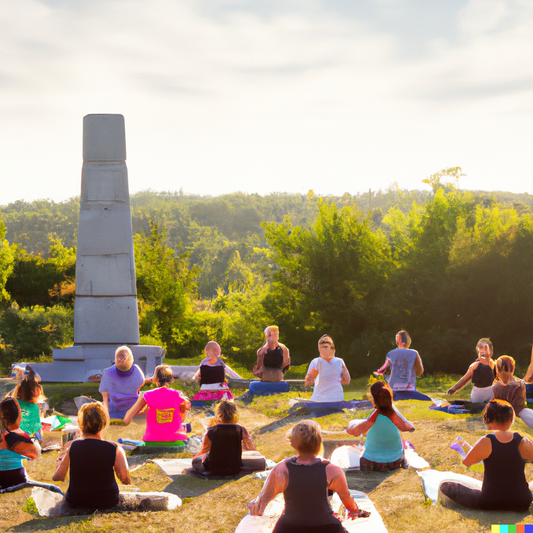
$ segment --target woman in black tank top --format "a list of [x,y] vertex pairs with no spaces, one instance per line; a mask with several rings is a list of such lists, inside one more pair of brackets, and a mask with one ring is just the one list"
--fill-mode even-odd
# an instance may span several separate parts
[[526,512],[531,504],[532,498],[524,472],[525,461],[533,461],[533,443],[520,435],[509,431],[514,419],[514,412],[512,407],[509,403],[502,400],[491,400],[485,408],[483,415],[486,426],[495,432],[480,439],[462,462],[468,467],[483,460],[485,469],[483,483],[481,490],[471,488],[457,482],[442,482],[439,488],[440,492],[446,497],[468,508],[491,510]]
[[122,448],[115,443],[102,439],[102,432],[110,422],[107,412],[101,403],[96,402],[83,405],[79,412],[78,419],[82,437],[67,443],[64,450],[59,456],[55,473],[52,479],[56,481],[63,481],[70,468],[70,484],[64,499],[71,508],[97,509],[107,509],[116,506],[119,500],[119,490],[115,478],[115,472],[123,484],[131,484],[126,456]]
[[284,492],[285,509],[272,533],[342,533],[343,529],[341,522],[334,516],[327,499],[328,489],[335,490],[352,518],[367,517],[370,513],[360,510],[350,494],[344,473],[341,468],[318,456],[322,442],[319,424],[310,420],[305,420],[298,423],[291,432],[291,445],[297,451],[297,455],[278,464],[271,472],[259,497],[249,504],[251,515],[262,515],[268,503],[279,493]]
[[472,380],[473,386],[470,397],[472,403],[484,403],[494,398],[492,390],[492,385],[495,378],[495,362],[492,358],[493,352],[493,347],[489,338],[481,338],[476,345],[476,351],[478,355],[478,359],[470,365],[465,375],[447,391],[447,394],[453,394],[461,389]]

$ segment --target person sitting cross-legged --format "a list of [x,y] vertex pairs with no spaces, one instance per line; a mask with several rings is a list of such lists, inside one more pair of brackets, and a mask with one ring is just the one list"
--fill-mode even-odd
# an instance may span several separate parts
[[289,369],[291,361],[288,348],[283,344],[279,343],[279,328],[276,326],[269,326],[264,331],[266,340],[265,344],[257,351],[257,362],[252,371],[255,376],[260,378],[264,382],[279,382],[283,380],[285,372]]
[[191,407],[190,400],[179,391],[168,387],[174,380],[171,368],[167,365],[159,365],[156,369],[152,381],[157,384],[158,388],[144,392],[126,414],[123,421],[127,426],[135,415],[148,408],[145,433],[142,440],[151,446],[164,445],[183,445],[187,439],[187,435],[184,430],[183,423]]
[[274,528],[272,533],[340,533],[344,531],[342,524],[334,515],[328,501],[328,489],[337,492],[351,518],[368,517],[370,513],[360,509],[350,494],[345,474],[342,469],[319,456],[322,443],[321,431],[318,423],[311,420],[303,420],[296,424],[290,433],[290,443],[298,454],[277,464],[270,473],[259,496],[249,504],[250,515],[262,516],[268,503],[279,493],[284,493],[285,509]]
[[92,509],[108,509],[116,506],[119,502],[119,490],[115,477],[115,473],[123,484],[131,484],[126,456],[122,447],[118,444],[104,439],[102,433],[109,424],[109,416],[103,405],[99,402],[85,404],[81,407],[78,414],[78,420],[81,433],[81,437],[73,441],[68,441],[58,459],[55,473],[52,479],[56,481],[63,481],[70,469],[70,482],[65,498],[66,504],[72,508]]
[[207,473],[217,476],[237,475],[242,469],[249,470],[264,470],[266,465],[265,459],[257,450],[248,431],[244,427],[237,424],[238,418],[236,404],[227,400],[222,400],[215,408],[215,425],[209,428],[204,436],[201,449],[193,459],[192,465],[195,470],[201,473]]
[[400,415],[395,409],[392,402],[393,393],[389,386],[383,382],[379,381],[372,385],[370,389],[375,410],[368,419],[356,425],[352,423],[348,426],[347,432],[351,435],[356,436],[366,433],[365,450],[360,460],[360,470],[365,471],[387,471],[401,468],[404,455],[404,445],[399,431],[415,431],[414,426]]
[[454,502],[468,508],[496,511],[504,511],[527,512],[532,502],[533,497],[525,477],[524,469],[526,461],[533,462],[533,443],[527,438],[523,437],[517,432],[511,432],[510,428],[514,422],[515,414],[511,404],[503,400],[493,399],[486,406],[483,413],[483,420],[487,428],[493,432],[478,440],[463,461],[464,466],[469,467],[483,460],[484,466],[484,474],[482,488],[478,489],[472,488],[458,482],[441,482],[439,489],[440,493]]

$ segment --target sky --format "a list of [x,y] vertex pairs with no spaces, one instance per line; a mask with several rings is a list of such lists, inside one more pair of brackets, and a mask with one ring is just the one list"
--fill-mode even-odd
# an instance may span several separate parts
[[146,190],[218,195],[240,191],[250,193],[292,192],[341,195],[388,188],[396,184],[403,189],[428,189],[422,180],[444,168],[460,166],[465,175],[460,182],[461,189],[533,192],[532,168],[533,140],[533,1],[521,0],[125,0],[0,0],[0,206],[18,200],[51,199],[58,202],[79,194],[82,162],[82,120],[91,113],[119,113],[125,116],[130,193]]

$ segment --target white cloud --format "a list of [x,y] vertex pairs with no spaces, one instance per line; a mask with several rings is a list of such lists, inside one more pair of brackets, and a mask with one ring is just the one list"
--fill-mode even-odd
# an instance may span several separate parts
[[528,2],[450,1],[447,8],[409,1],[353,3],[339,0],[287,2],[131,0],[86,0],[82,2],[19,0],[3,3],[0,30],[0,142],[7,154],[0,159],[1,204],[20,198],[50,197],[60,199],[79,193],[82,117],[89,113],[113,112],[125,114],[131,189],[176,189],[213,195],[238,190],[266,193],[274,190],[328,193],[384,188],[395,180],[403,187],[421,187],[421,179],[443,167],[461,165],[468,175],[464,187],[528,190],[532,83],[533,9]]

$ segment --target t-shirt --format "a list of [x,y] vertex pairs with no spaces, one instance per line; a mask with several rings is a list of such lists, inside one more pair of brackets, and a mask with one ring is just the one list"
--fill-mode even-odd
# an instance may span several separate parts
[[142,441],[162,442],[187,441],[187,436],[185,432],[180,431],[183,423],[181,416],[180,408],[181,404],[187,400],[179,391],[165,387],[161,387],[156,389],[145,392],[143,397],[149,408],[147,415],[146,431]]
[[[122,416],[134,405],[138,398],[138,392],[144,381],[143,373],[137,365],[133,365],[127,372],[119,371],[114,364],[113,366],[105,370],[100,383],[99,392],[109,392],[109,410],[110,414],[118,415],[122,414]],[[117,416],[111,416],[112,418]]]
[[335,357],[329,360],[319,357],[312,360],[308,369],[308,373],[312,370],[318,371],[318,375],[315,381],[312,395],[309,401],[322,402],[338,402],[344,400],[344,395],[341,383],[343,364],[343,360],[339,358]]
[[416,390],[416,373],[414,367],[418,354],[416,350],[402,348],[398,348],[391,351],[387,354],[387,358],[391,361],[391,374],[389,380],[389,386],[396,391],[405,391]]

